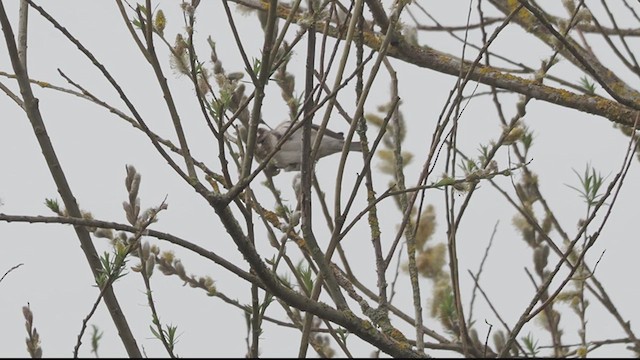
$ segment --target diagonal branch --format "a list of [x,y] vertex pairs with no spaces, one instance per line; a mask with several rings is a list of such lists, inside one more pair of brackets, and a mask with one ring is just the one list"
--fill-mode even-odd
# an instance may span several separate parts
[[[613,122],[632,127],[637,110],[597,95],[581,95],[566,90],[540,84],[535,81],[508,74],[493,67],[482,65],[474,65],[449,54],[424,46],[410,44],[400,37],[389,47],[386,55],[420,67],[455,76],[459,75],[461,71],[468,72],[468,79],[487,85],[507,90],[528,96],[532,98],[604,117]],[[377,51],[380,47],[382,40],[376,33],[369,31],[364,31],[363,44]],[[255,0],[230,0],[257,10],[266,10],[266,6],[262,2]],[[328,26],[324,31],[330,36],[336,38],[344,38],[343,33],[336,27]],[[285,18],[291,13],[287,7],[280,5],[277,12],[279,17]],[[293,18],[297,23],[303,19],[303,12]],[[322,29],[325,23],[319,23],[317,28]]]
[[[24,110],[30,121],[48,167],[60,195],[70,216],[76,218],[82,217],[79,207],[72,192],[48,134],[38,105],[39,101],[33,94],[27,70],[22,63],[16,45],[12,28],[2,3],[0,1],[0,21],[8,51],[24,102]],[[132,357],[141,357],[140,351],[118,302],[112,287],[105,288],[105,302],[128,354]],[[74,229],[79,240],[83,251],[94,276],[98,276],[101,268],[100,260],[87,229],[83,227],[75,227]],[[26,54],[21,57],[26,59]]]

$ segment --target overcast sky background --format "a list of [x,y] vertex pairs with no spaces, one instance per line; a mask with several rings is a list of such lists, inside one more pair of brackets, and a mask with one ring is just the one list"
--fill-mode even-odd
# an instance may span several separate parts
[[[248,267],[211,208],[165,164],[144,134],[110,113],[86,101],[34,86],[48,132],[80,208],[90,211],[96,219],[127,223],[121,205],[127,196],[124,184],[125,164],[134,165],[142,175],[140,194],[142,208],[159,205],[166,196],[169,206],[152,229],[169,232],[223,255],[248,271]],[[16,264],[25,264],[0,282],[0,357],[27,357],[22,307],[30,302],[45,356],[71,356],[83,318],[87,315],[98,293],[74,232],[71,226],[0,222],[0,275]],[[524,121],[535,133],[531,167],[539,176],[542,191],[566,230],[574,231],[585,210],[581,197],[566,185],[579,186],[573,169],[581,173],[588,162],[610,180],[620,168],[629,141],[605,119],[532,99]],[[535,292],[523,268],[531,267],[531,252],[510,224],[515,210],[488,184],[481,184],[458,233],[461,279],[467,306],[472,282],[465,270],[476,270],[497,220],[498,230],[481,283],[507,323],[513,325]],[[127,32],[116,6],[110,1],[39,2],[102,61],[124,89],[150,127],[166,138],[176,139],[155,78]],[[180,338],[175,352],[181,356],[242,357],[246,354],[244,313],[197,289],[184,288],[179,277],[167,277],[156,271],[151,282],[162,323],[177,325]],[[44,205],[45,198],[59,198],[29,122],[21,110],[5,96],[0,96],[0,194],[2,214],[53,215]],[[624,318],[630,321],[635,332],[640,314],[637,275],[640,269],[637,227],[640,172],[635,160],[609,223],[586,258],[591,268],[606,249],[596,273]],[[456,78],[392,60],[398,72],[403,111],[408,131],[404,148],[417,156],[406,171],[407,185],[415,185],[436,121]],[[126,108],[92,64],[55,29],[32,10],[29,20],[29,73],[32,78],[68,87],[57,73],[58,68],[98,96],[121,109]],[[216,143],[203,123],[190,81],[171,72],[166,48],[156,44],[195,156],[218,170]],[[161,344],[150,332],[151,317],[140,275],[131,272],[113,286],[138,342],[148,356],[167,356]],[[244,70],[220,3],[204,0],[198,11],[197,42],[201,60],[208,58],[205,39],[210,35],[217,44],[218,54],[228,72]],[[470,101],[462,117],[458,142],[465,153],[476,156],[478,147],[501,135],[498,117],[488,96]],[[212,276],[220,292],[249,304],[251,287],[219,266],[165,242],[149,239],[163,250],[174,250],[190,274]],[[504,30],[491,49],[535,68],[553,51],[515,25]],[[342,242],[359,278],[373,289],[376,281],[368,230],[364,221]],[[297,356],[300,331],[278,328],[265,321],[260,353],[266,357]],[[589,312],[589,340],[625,337],[619,325],[593,300]],[[104,305],[90,321],[104,331],[99,356],[127,356]],[[445,25],[464,25],[467,15],[468,1],[441,2],[436,10],[433,1],[420,1]],[[260,55],[262,32],[253,15],[235,17],[250,58]],[[270,84],[262,116],[273,126],[289,117],[278,87]],[[379,209],[385,250],[393,240],[400,214],[390,198]],[[633,87],[638,88],[638,80],[625,70],[597,35],[587,37],[598,54]],[[446,34],[420,34],[420,42],[459,57],[462,45]],[[165,34],[169,40],[182,30],[182,18],[176,1],[156,1],[169,19]],[[316,168],[329,200],[333,198],[333,183],[339,155],[321,160]],[[389,77],[382,70],[365,108],[369,113],[389,100]],[[432,242],[444,242],[446,233],[442,192],[428,192],[427,202],[435,204],[439,223]],[[484,319],[499,329],[499,324],[483,300],[478,299],[474,311],[481,340],[489,329]],[[577,318],[566,306],[561,305],[565,344],[577,343]],[[401,273],[394,304],[413,314],[408,276]],[[288,70],[298,75],[296,93],[303,93],[304,54],[300,46]],[[581,75],[565,60],[553,68],[551,73],[576,82]],[[291,185],[292,172],[275,177],[291,207],[296,205]],[[632,356],[622,345],[606,347],[594,352],[593,356]],[[548,334],[532,321],[521,334],[534,333],[543,345],[549,343]],[[350,335],[348,344],[356,344],[353,355],[368,356],[373,348]],[[610,2],[623,27],[634,27],[619,1]],[[319,211],[315,217],[320,244],[326,246],[328,232]],[[503,95],[506,117],[514,116],[516,95]],[[0,71],[13,72],[3,43],[0,47]],[[380,195],[391,180],[388,175],[376,172],[376,189]],[[427,314],[432,282],[422,279],[423,305]],[[18,0],[3,3],[16,27]],[[266,238],[255,246],[268,259],[274,252]],[[353,111],[353,89],[346,89],[339,100]],[[344,182],[349,189],[361,163],[352,158],[353,170]],[[80,356],[90,356],[89,334],[85,334]],[[397,318],[394,322],[412,340],[416,334]],[[95,239],[99,253],[111,250],[107,240]],[[339,119],[330,123],[332,129],[346,132],[347,124]],[[264,191],[258,194],[264,206],[273,204],[272,196]],[[497,158],[501,170],[509,165],[505,150]],[[355,213],[365,207],[365,198],[360,190]],[[278,304],[272,304],[270,316],[283,318]],[[559,2],[554,2],[553,15],[566,16]],[[437,321],[426,316],[425,324],[440,331]],[[19,93],[14,82],[3,77],[0,81]],[[498,178],[497,182],[509,188],[509,178]],[[499,15],[486,3],[487,16]],[[479,32],[469,39],[479,45]],[[294,246],[289,247],[288,255],[298,254]],[[588,2],[597,14],[598,3]],[[640,44],[631,40],[632,51]]]

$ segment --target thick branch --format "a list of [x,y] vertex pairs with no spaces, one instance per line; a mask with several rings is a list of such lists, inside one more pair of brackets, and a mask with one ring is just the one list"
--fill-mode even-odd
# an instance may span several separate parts
[[[476,65],[471,71],[469,78],[474,81],[528,96],[532,98],[604,117],[616,123],[632,127],[637,111],[612,100],[594,95],[581,95],[565,90],[536,83],[535,81],[508,74],[488,66]],[[389,49],[387,55],[417,66],[434,70],[443,73],[455,76],[459,75],[461,71],[465,73],[471,68],[471,64],[467,62],[462,63],[459,58],[430,48],[408,44],[400,37]],[[382,39],[378,34],[371,32],[365,32],[363,39],[365,45],[375,50],[379,49]],[[231,0],[255,9],[265,10],[265,6],[262,2],[255,0]],[[330,26],[325,30],[328,35],[336,38],[343,35],[337,28]],[[279,5],[277,13],[279,17],[286,18],[289,14],[289,9]],[[303,13],[293,17],[294,21],[301,21]],[[320,22],[317,26],[321,28],[325,25]]]
[[274,273],[268,269],[257,252],[254,246],[245,235],[240,225],[235,218],[230,208],[222,201],[218,202],[212,201],[212,205],[216,211],[227,231],[246,260],[271,293],[288,304],[302,311],[307,311],[315,315],[345,327],[352,333],[390,355],[396,357],[407,357],[414,358],[424,356],[413,351],[408,344],[397,342],[376,330],[370,322],[361,319],[350,311],[339,311],[323,303],[314,301],[282,285]]
[[[14,38],[13,32],[2,2],[0,2],[0,18],[7,48],[24,103],[24,110],[32,126],[52,177],[66,209],[71,217],[82,218],[80,209],[72,192],[48,134],[38,106],[39,101],[33,94],[26,67],[22,64]],[[104,291],[104,299],[107,307],[129,356],[138,358],[142,356],[124,315],[111,286],[107,286]],[[98,275],[102,268],[100,260],[87,229],[83,227],[74,227],[75,231],[83,251],[94,276]],[[26,53],[21,57],[26,59]]]

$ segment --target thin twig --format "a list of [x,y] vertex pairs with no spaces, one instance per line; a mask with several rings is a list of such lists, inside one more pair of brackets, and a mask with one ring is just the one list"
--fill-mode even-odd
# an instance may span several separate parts
[[24,265],[23,263],[18,263],[20,264],[15,265],[5,272],[3,276],[0,278],[0,282],[2,282],[7,275],[11,272]]

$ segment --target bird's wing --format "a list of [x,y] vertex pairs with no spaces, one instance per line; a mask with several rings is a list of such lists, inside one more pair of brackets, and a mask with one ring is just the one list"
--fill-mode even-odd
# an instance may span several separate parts
[[[279,140],[288,130],[292,125],[292,121],[284,121],[277,126],[274,130],[274,135],[275,133]],[[343,140],[344,136],[342,132],[336,132],[329,129],[325,129],[324,136],[328,136],[336,139]],[[320,128],[320,126],[312,123],[311,125],[311,129],[317,132]],[[301,128],[296,131],[296,133],[292,135],[290,139],[293,139],[294,137],[301,136]]]
[[[327,128],[326,130],[325,128],[324,136],[328,136],[336,139],[343,140],[344,138],[344,136],[342,132],[336,132],[331,130]],[[315,124],[311,124],[311,126],[312,130],[319,131],[320,127],[320,126]]]
[[[287,151],[299,152],[301,151],[302,137],[302,133],[301,129],[298,129],[288,137],[286,141],[282,145],[279,152],[289,152]],[[285,121],[276,126],[272,132],[278,142],[287,132],[292,126],[292,121]]]

